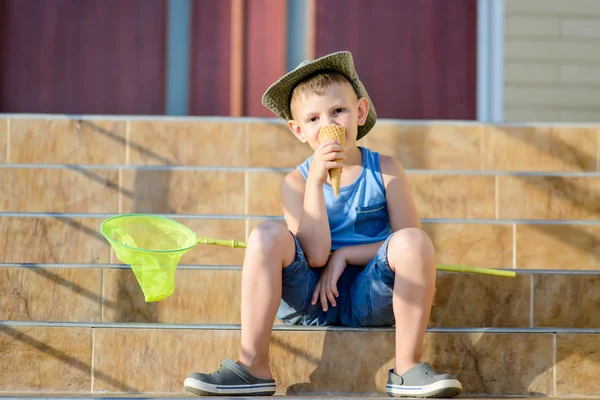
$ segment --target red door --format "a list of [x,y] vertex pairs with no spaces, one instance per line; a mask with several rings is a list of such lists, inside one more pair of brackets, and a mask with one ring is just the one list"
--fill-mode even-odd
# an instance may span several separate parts
[[0,8],[0,112],[13,113],[27,112],[31,113],[164,114],[165,38],[165,0],[53,0],[49,1],[31,0],[1,0]]
[[362,0],[322,0],[316,2],[316,57],[346,49],[353,53],[357,70],[370,95],[379,117],[386,118],[419,119],[476,119],[476,0],[374,0],[369,2]]

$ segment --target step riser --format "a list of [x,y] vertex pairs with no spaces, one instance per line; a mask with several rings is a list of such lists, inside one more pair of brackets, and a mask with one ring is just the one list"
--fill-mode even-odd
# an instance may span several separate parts
[[[240,324],[240,300],[241,270],[181,270],[176,273],[176,290],[173,295],[159,302],[147,303],[134,275],[130,270],[112,269],[49,269],[0,268],[0,292],[7,293],[0,304],[0,319],[29,321],[118,322],[152,322],[182,324]],[[446,328],[467,327],[494,327],[517,328],[542,327],[600,328],[600,316],[596,311],[600,305],[600,295],[596,289],[600,283],[600,275],[542,275],[520,274],[514,279],[501,278],[478,275],[439,273],[437,280],[437,288],[429,326]]]
[[[39,328],[20,328],[0,327],[0,345],[6,356],[1,358],[0,391],[48,390],[57,391],[180,392],[186,375],[192,371],[207,371],[216,368],[223,357],[236,358],[239,347],[239,331],[133,329]],[[424,359],[442,371],[452,372],[462,381],[465,394],[510,395],[597,395],[598,361],[594,353],[600,343],[597,335],[427,333],[424,347]],[[393,368],[394,336],[393,332],[304,332],[276,331],[273,335],[270,357],[274,375],[278,383],[278,394],[310,393],[383,393],[387,369]]]
[[[198,119],[183,121],[166,121],[158,119],[136,120],[116,119],[72,121],[57,116],[49,119],[23,118],[0,119],[0,150],[8,144],[9,160],[4,160],[6,151],[0,152],[0,162],[23,163],[116,164],[246,166],[275,167],[294,167],[311,154],[309,146],[301,146],[281,120],[223,119]],[[409,169],[512,170],[569,171],[598,171],[598,126],[520,126],[486,125],[474,123],[440,123],[414,124],[398,121],[381,119],[361,144],[383,153],[395,156]],[[202,153],[201,148],[211,149]],[[31,143],[39,143],[33,149]]]
[[[134,170],[59,168],[0,168],[0,181],[5,182],[3,194],[0,198],[0,210],[6,212],[110,213],[129,212],[172,214],[259,215],[282,215],[278,188],[286,172],[242,171],[149,170]],[[444,175],[408,172],[408,179],[415,202],[422,218],[519,219],[573,219],[592,220],[600,218],[600,176],[507,176],[456,174]]]
[[[600,225],[551,225],[464,223],[424,223],[423,228],[433,240],[438,263],[457,264],[475,267],[533,269],[600,270]],[[0,249],[4,249],[2,262],[9,263],[121,263],[114,256],[108,243],[99,232],[100,225],[104,218],[55,217],[0,217]],[[202,219],[185,219],[176,219],[190,228],[201,237],[244,240],[249,232],[259,224],[262,220]],[[245,250],[202,245],[198,245],[181,259],[181,264],[224,265],[242,265]]]

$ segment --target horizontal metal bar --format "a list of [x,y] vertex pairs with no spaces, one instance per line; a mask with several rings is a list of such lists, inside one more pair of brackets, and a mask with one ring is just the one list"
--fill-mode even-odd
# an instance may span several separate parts
[[[29,269],[44,268],[67,269],[130,269],[130,266],[123,264],[106,264],[74,263],[70,264],[66,263],[4,263],[0,262],[0,268],[20,268]],[[600,275],[600,269],[596,270],[583,269],[579,270],[555,269],[507,269],[505,270],[513,271],[517,274],[548,275]],[[242,265],[215,265],[193,264],[181,264],[176,267],[180,270],[242,270]],[[455,273],[453,272],[448,272],[440,271],[440,273]]]
[[[0,390],[0,399],[4,400],[13,399],[17,400],[32,399],[57,400],[61,399],[68,400],[84,399],[121,400],[150,400],[154,399],[159,400],[191,400],[199,397],[191,395],[186,396],[183,392],[145,392],[127,391],[121,392],[95,391],[72,391],[64,390],[56,391],[34,390]],[[220,397],[219,400],[233,400],[233,398],[227,397]],[[286,400],[293,399],[287,396]],[[244,398],[237,397],[237,400],[240,400]],[[311,396],[311,400],[316,399]]]
[[[209,172],[275,172],[283,174],[293,171],[296,168],[254,167],[202,166],[178,165],[116,165],[94,164],[16,164],[12,163],[10,164],[0,164],[0,169],[59,169],[82,170],[129,170],[152,171],[186,171]],[[405,172],[409,175],[462,176],[504,176],[527,177],[565,177],[569,178],[584,177],[595,178],[600,177],[600,172],[596,171],[515,171],[490,170],[488,171],[468,170],[446,170],[412,169],[406,169]]]
[[[280,118],[246,117],[200,116],[136,115],[124,115],[96,114],[92,115],[82,114],[6,113],[0,113],[0,118],[21,119],[34,119],[84,121],[113,120],[148,121],[163,121],[200,122],[204,121],[215,122],[248,122],[275,123],[284,125],[284,121]],[[554,127],[558,126],[573,127],[598,127],[597,123],[581,122],[513,122],[505,121],[492,124],[483,124],[479,121],[467,120],[438,120],[434,119],[428,120],[395,119],[391,118],[378,118],[377,125],[418,126],[485,126],[487,125],[502,128],[503,127]],[[539,64],[541,60],[526,60]],[[510,59],[512,60],[520,61],[517,59]]]
[[[109,329],[182,329],[205,330],[240,330],[242,325],[236,324],[177,324],[155,323],[125,323],[91,322],[69,322],[47,321],[20,321],[4,320],[0,322],[0,326],[15,327],[55,327]],[[428,328],[427,332],[444,333],[560,333],[585,334],[596,334],[600,333],[600,328],[566,328],[556,327],[552,328],[548,327],[530,328],[504,328],[500,327],[478,328],[468,328]],[[287,325],[273,325],[273,331],[319,331],[370,332],[393,332],[396,330],[392,327],[376,327],[360,328],[340,326],[309,326]]]
[[114,165],[92,164],[0,164],[0,169],[55,169],[84,170],[143,170],[170,171],[185,171],[208,172],[276,172],[284,174],[293,171],[293,168],[257,167],[198,166],[174,165]]
[[[32,269],[41,268],[72,269],[130,269],[130,265],[120,264],[85,264],[45,263],[4,263],[0,262],[0,268],[28,268]],[[241,270],[241,265],[191,265],[181,264],[177,266],[177,270]]]
[[545,220],[537,219],[456,219],[434,218],[421,218],[421,223],[452,224],[500,224],[545,225],[596,225],[600,224],[600,220],[563,220],[543,219]]
[[[80,399],[85,400],[173,400],[193,400],[192,396],[184,397],[178,397],[173,395],[173,393],[158,393],[136,392],[129,392],[121,394],[117,393],[106,394],[106,392],[73,392],[72,394],[63,392],[53,392],[46,394],[42,391],[35,391],[27,392],[19,391],[16,395],[14,391],[10,392],[0,392],[0,399],[5,400],[76,400]],[[295,397],[285,396],[285,400],[304,400],[300,397]],[[311,396],[310,400],[329,400],[324,397],[320,398]],[[231,397],[219,397],[219,400],[235,400]],[[369,400],[375,400],[379,398],[369,396]],[[241,399],[237,396],[236,400]],[[385,400],[381,396],[380,399]]]
[[240,122],[244,123],[249,122],[286,124],[283,120],[279,118],[245,117],[205,116],[181,116],[159,115],[122,115],[100,114],[91,115],[73,114],[22,114],[0,113],[0,118],[35,120],[39,119],[55,121],[99,121],[103,120],[116,121],[150,121],[173,122]]
[[[233,220],[283,220],[283,217],[275,216],[246,215],[204,214],[163,214],[153,213],[154,216],[161,216],[173,219],[184,219]],[[27,217],[50,218],[108,218],[119,214],[117,213],[70,213],[40,212],[0,212],[0,217]]]
[[[600,220],[554,220],[550,219],[544,220],[514,219],[467,219],[433,218],[422,218],[421,223],[442,224],[514,224],[539,225],[600,225]],[[169,214],[153,213],[152,215],[175,219],[197,219],[220,220],[284,220],[283,216],[264,215],[230,214]],[[25,217],[48,218],[108,218],[119,214],[117,213],[70,213],[48,212],[0,212],[0,217]]]
[[[0,399],[5,400],[75,400],[79,399],[92,400],[96,399],[101,400],[194,400],[193,396],[181,397],[181,393],[177,393],[177,396],[172,393],[156,393],[140,392],[114,393],[108,394],[105,392],[51,392],[46,394],[42,391],[33,391],[29,392],[19,391],[16,394],[15,391],[5,392],[0,391]],[[285,400],[303,400],[305,398],[285,396]],[[332,398],[320,397],[322,398],[310,396],[310,400],[329,400]],[[219,397],[220,400],[235,400],[231,397]],[[376,400],[378,397],[369,396],[369,400]],[[236,400],[241,399],[237,396]],[[383,400],[385,398],[379,397]],[[385,400],[389,399],[388,396]]]

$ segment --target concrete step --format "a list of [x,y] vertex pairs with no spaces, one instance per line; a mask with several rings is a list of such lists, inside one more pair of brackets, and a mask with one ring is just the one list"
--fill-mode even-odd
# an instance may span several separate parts
[[[274,216],[282,216],[279,195],[279,186],[284,175],[292,169],[260,168],[148,166],[28,165],[0,165],[0,181],[4,182],[4,189],[0,195],[0,212],[119,213],[140,212],[145,213]],[[597,220],[600,216],[600,172],[523,172],[406,170],[415,203],[422,218],[482,219]]]
[[[180,268],[176,273],[176,289],[173,295],[159,302],[147,303],[132,271],[124,266],[102,266],[84,265],[69,267],[49,264],[45,266],[6,265],[0,268],[0,292],[6,294],[0,302],[0,319],[26,321],[105,322],[143,322],[201,324],[240,324],[240,310],[241,267],[189,266]],[[512,328],[548,327],[583,328],[600,328],[600,313],[596,312],[600,304],[600,294],[596,289],[600,281],[600,272],[589,271],[575,274],[570,271],[519,271],[515,279],[474,274],[438,273],[435,298],[429,328],[456,328],[489,327]]]
[[[236,358],[239,350],[239,326],[204,326],[145,324],[21,323],[14,321],[2,321],[0,328],[0,348],[4,350],[0,362],[0,391],[16,392],[21,391],[87,393],[181,393],[183,380],[192,371],[214,370],[224,357]],[[600,336],[596,330],[514,329],[439,329],[427,332],[424,345],[424,359],[437,369],[455,374],[463,382],[464,395],[517,396],[597,396],[599,387],[596,378],[598,373]],[[393,368],[394,333],[391,329],[303,328],[275,327],[271,343],[270,360],[280,395],[383,395],[387,369]]]
[[[293,168],[310,154],[309,146],[302,146],[289,131],[284,121],[277,119],[201,117],[95,116],[79,116],[2,114],[0,118],[0,151],[0,162],[20,164],[35,163],[53,164],[140,165],[166,165]],[[359,144],[396,157],[409,169],[507,171],[598,171],[598,125],[566,124],[482,124],[470,121],[414,121],[379,119],[373,131]]]
[[[600,221],[574,221],[480,220],[423,219],[423,228],[433,240],[438,262],[444,264],[458,264],[472,267],[528,269],[600,270]],[[3,255],[0,262],[9,263],[106,264],[120,262],[114,258],[111,248],[99,231],[101,222],[113,214],[0,213],[0,247]],[[245,240],[251,230],[268,217],[237,216],[183,215],[166,214],[170,217],[186,225],[200,236],[224,239]],[[245,250],[203,245],[198,245],[183,257],[180,264],[217,265],[242,265]]]

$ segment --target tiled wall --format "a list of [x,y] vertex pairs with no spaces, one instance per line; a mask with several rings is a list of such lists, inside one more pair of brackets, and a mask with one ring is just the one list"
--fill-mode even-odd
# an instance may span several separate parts
[[[119,264],[98,228],[105,215],[130,212],[181,214],[174,216],[201,236],[241,240],[267,216],[281,217],[278,186],[284,174],[311,154],[309,149],[297,142],[279,121],[243,119],[153,120],[127,119],[73,121],[59,117],[50,119],[21,117],[0,120],[3,151],[9,166],[0,169],[4,189],[0,195],[0,241],[3,263]],[[399,158],[407,170],[416,203],[424,220],[423,227],[435,244],[438,262],[479,267],[542,270],[594,270],[600,268],[600,227],[592,222],[599,217],[598,137],[600,129],[593,126],[492,126],[469,123],[407,123],[385,120],[360,144]],[[206,287],[196,299],[194,282],[232,281],[239,286],[239,271],[182,270],[177,273],[178,291],[190,294],[161,302],[159,306],[145,304],[131,275],[115,269],[3,269],[2,287],[19,289],[19,296],[4,298],[0,317],[13,320],[152,321],[175,323],[234,323],[239,320],[237,300]],[[431,326],[541,326],[554,325],[579,327],[600,326],[600,322],[579,306],[577,295],[563,300],[559,294],[594,286],[595,275],[521,275],[506,288],[505,281],[484,277],[441,274]],[[244,250],[200,245],[183,257],[180,265],[242,265]],[[90,296],[72,296],[59,307],[46,307],[48,298],[66,296],[70,289],[56,282],[74,282]],[[222,314],[209,307],[199,313],[204,297],[235,306]],[[553,223],[519,222],[511,219],[558,219]],[[591,293],[587,301],[593,308],[600,300]],[[96,299],[115,307],[94,307]],[[70,213],[51,216],[19,213]],[[43,297],[35,288],[46,285]],[[472,307],[474,300],[487,307]],[[591,220],[588,225],[576,220]],[[455,310],[470,310],[457,315]]]
[[[242,119],[156,120],[95,120],[73,121],[59,117],[49,120],[41,118],[0,119],[0,148],[10,167],[0,168],[0,180],[5,188],[0,194],[0,211],[6,213],[84,213],[64,216],[0,216],[1,244],[12,250],[3,256],[5,262],[111,263],[111,252],[98,230],[102,218],[87,213],[113,214],[131,212],[185,214],[181,221],[203,236],[243,240],[254,226],[268,216],[281,217],[278,187],[283,175],[311,154],[309,148],[300,144],[279,121]],[[361,144],[400,159],[407,171],[415,200],[426,229],[436,245],[440,262],[489,267],[549,269],[587,269],[599,267],[597,241],[600,231],[596,225],[582,225],[578,220],[595,221],[600,215],[598,138],[600,129],[594,126],[493,126],[465,123],[420,123],[381,121]],[[184,257],[183,264],[240,264],[243,251],[200,246]],[[546,225],[515,223],[511,219],[560,220]],[[218,215],[218,219],[186,218],[187,214]],[[474,221],[447,221],[443,219],[478,219]]]
[[588,122],[600,121],[600,97],[597,92],[600,81],[600,2],[593,0],[506,0],[505,41],[505,57],[504,61],[505,73],[505,121],[584,121]]
[[[18,116],[0,120],[0,251],[0,294],[0,320],[93,323],[239,324],[240,283],[244,250],[199,245],[184,257],[176,274],[176,294],[158,303],[146,303],[131,271],[121,268],[98,227],[106,215],[128,212],[170,213],[201,236],[243,240],[251,229],[268,217],[281,217],[277,188],[284,174],[310,155],[310,150],[295,140],[282,123],[272,120],[234,119],[67,119]],[[492,126],[473,123],[384,121],[360,144],[400,159],[406,169],[425,230],[434,242],[439,263],[520,270],[514,280],[478,275],[440,273],[425,346],[425,359],[460,377],[468,394],[596,395],[600,389],[591,378],[597,370],[597,336],[578,333],[512,333],[434,332],[441,328],[600,328],[598,282],[596,270],[600,269],[600,211],[599,126]],[[183,378],[192,370],[212,369],[224,355],[236,356],[238,330],[147,329],[68,327],[7,327],[0,327],[0,348],[7,352],[0,360],[0,391],[36,390],[63,391],[180,391]],[[332,387],[355,393],[380,392],[393,354],[393,332],[317,332],[276,330],[273,341],[274,371],[284,393],[313,392]],[[349,345],[358,351],[350,361],[341,347]]]

